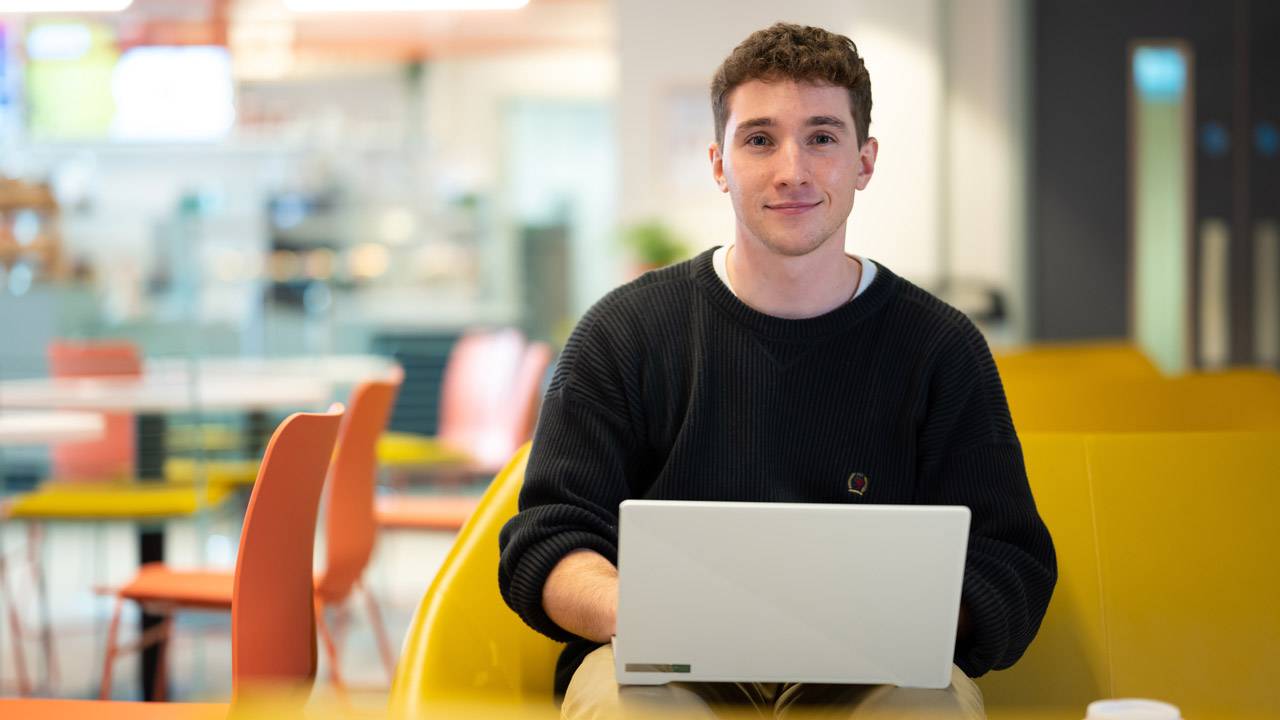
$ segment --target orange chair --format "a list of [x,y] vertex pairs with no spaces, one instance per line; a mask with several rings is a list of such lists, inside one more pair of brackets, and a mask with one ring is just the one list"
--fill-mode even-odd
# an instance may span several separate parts
[[[223,718],[232,709],[252,702],[264,692],[275,698],[296,692],[298,701],[304,700],[314,681],[317,658],[311,565],[319,501],[332,449],[343,414],[340,404],[323,413],[296,413],[282,422],[269,442],[246,512],[232,588],[232,705],[121,703],[68,700],[0,699],[0,717],[29,718],[104,717],[137,718]],[[111,626],[109,647],[114,647],[119,613]]]
[[[394,672],[395,656],[374,597],[361,581],[374,549],[377,529],[374,507],[377,477],[376,451],[378,439],[386,429],[402,380],[402,372],[397,371],[394,377],[386,381],[362,383],[352,392],[350,415],[343,428],[330,473],[326,511],[326,565],[316,581],[315,594],[320,633],[329,659],[330,678],[336,689],[345,687],[341,677],[338,643],[345,620],[347,602],[354,590],[363,595],[378,646],[389,680]],[[326,607],[339,608],[340,625],[332,635],[323,616]]]
[[[553,350],[545,343],[536,342],[529,345],[524,351],[507,400],[507,412],[500,418],[493,434],[505,437],[504,446],[510,448],[508,456],[513,455],[522,444],[531,440],[536,425],[542,394],[542,383],[553,358]],[[462,527],[479,504],[479,496],[438,495],[409,496],[399,495],[379,498],[376,516],[379,526],[388,529],[433,530],[455,531]]]
[[[385,381],[362,382],[352,393],[347,418],[343,421],[329,474],[326,514],[326,568],[314,581],[314,601],[319,628],[330,662],[330,673],[336,687],[342,688],[337,646],[324,620],[324,610],[330,606],[344,609],[354,589],[363,593],[389,677],[394,670],[394,655],[373,596],[360,582],[373,550],[376,531],[373,509],[376,475],[375,450],[377,439],[386,427],[400,384],[399,376]],[[224,571],[175,570],[155,562],[142,567],[133,580],[113,592],[118,598],[109,636],[101,693],[104,700],[108,696],[112,664],[117,652],[114,639],[124,601],[129,600],[158,608],[156,613],[170,616],[174,610],[227,610],[233,608],[233,575]],[[142,639],[138,648],[165,638],[172,620],[166,620],[154,637]],[[164,685],[158,678],[156,687],[162,691]]]

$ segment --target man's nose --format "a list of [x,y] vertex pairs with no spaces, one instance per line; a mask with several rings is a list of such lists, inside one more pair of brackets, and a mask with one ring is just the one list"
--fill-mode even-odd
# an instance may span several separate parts
[[809,177],[809,170],[806,156],[799,144],[794,142],[783,142],[775,156],[777,163],[775,175],[775,182],[780,186],[798,186],[807,184]]

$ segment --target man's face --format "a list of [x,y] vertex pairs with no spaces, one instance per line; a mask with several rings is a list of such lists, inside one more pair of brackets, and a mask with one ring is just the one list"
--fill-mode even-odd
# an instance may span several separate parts
[[723,148],[713,143],[710,152],[714,175],[723,192],[731,194],[740,236],[756,239],[773,252],[786,256],[800,256],[811,252],[834,238],[843,246],[844,227],[853,205],[855,191],[864,189],[873,174],[877,145],[875,138],[869,139],[859,148],[847,90],[841,87],[781,80],[772,83],[752,79],[730,92]]

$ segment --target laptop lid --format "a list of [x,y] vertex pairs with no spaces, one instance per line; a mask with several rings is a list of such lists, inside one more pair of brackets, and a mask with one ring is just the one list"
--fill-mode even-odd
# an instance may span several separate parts
[[618,623],[614,644],[617,680],[623,684],[660,684],[668,681],[866,683],[933,688],[949,685],[970,519],[967,507],[627,500],[620,507]]

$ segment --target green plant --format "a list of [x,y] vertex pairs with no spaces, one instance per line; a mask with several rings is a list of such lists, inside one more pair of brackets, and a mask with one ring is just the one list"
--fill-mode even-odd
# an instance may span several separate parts
[[624,243],[641,263],[656,267],[667,266],[688,256],[688,249],[684,242],[665,224],[657,220],[650,220],[627,227],[623,235]]

